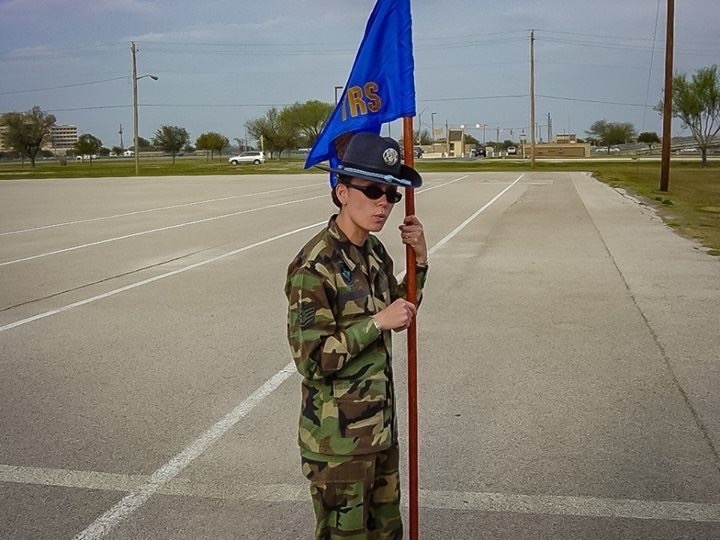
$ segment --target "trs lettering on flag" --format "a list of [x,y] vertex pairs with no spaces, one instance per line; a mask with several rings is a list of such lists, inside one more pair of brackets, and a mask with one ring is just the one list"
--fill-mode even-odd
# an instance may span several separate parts
[[382,107],[382,100],[379,94],[379,85],[374,82],[367,82],[364,87],[356,86],[350,87],[345,94],[346,98],[341,101],[341,115],[342,121],[347,120],[348,114],[354,118],[358,116],[366,115],[370,112],[375,113],[380,111]]

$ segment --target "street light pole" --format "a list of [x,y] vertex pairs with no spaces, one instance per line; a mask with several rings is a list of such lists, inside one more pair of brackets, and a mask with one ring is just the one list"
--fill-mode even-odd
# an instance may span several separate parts
[[338,103],[338,90],[341,90],[345,87],[341,86],[336,86],[334,87],[335,95],[335,103],[336,107]]
[[155,75],[143,75],[138,77],[137,73],[136,52],[137,52],[135,42],[131,42],[132,64],[133,101],[133,113],[134,133],[133,131],[134,147],[135,175],[139,175],[139,151],[138,120],[138,107],[137,80],[147,77],[157,81],[158,77]]
[[534,29],[530,35],[530,106],[531,152],[531,158],[530,165],[531,169],[535,170],[536,139],[535,130],[535,88],[534,71],[535,73],[534,64]]
[[133,115],[134,129],[133,133],[135,176],[139,175],[139,163],[138,140],[138,108],[137,85],[137,75],[136,52],[135,41],[131,42],[132,62],[132,73],[133,95]]
[[483,146],[487,145],[486,144],[486,124],[482,123],[483,124],[480,123],[476,124],[476,126],[477,130],[478,129],[482,128],[483,132],[483,136],[482,141]]

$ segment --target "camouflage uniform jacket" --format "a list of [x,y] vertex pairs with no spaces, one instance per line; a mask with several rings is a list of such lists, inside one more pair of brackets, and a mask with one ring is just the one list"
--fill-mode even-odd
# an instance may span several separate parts
[[[299,430],[299,442],[303,455],[320,459],[324,456],[349,456],[382,451],[397,443],[397,428],[391,359],[392,353],[391,331],[380,332],[370,318],[398,298],[405,297],[405,281],[398,284],[393,272],[393,262],[382,244],[375,236],[369,235],[364,247],[355,246],[338,227],[333,216],[327,227],[308,242],[289,266],[285,290],[288,301],[288,338],[296,366],[302,377],[302,401]],[[420,300],[427,268],[417,267],[417,293]]]

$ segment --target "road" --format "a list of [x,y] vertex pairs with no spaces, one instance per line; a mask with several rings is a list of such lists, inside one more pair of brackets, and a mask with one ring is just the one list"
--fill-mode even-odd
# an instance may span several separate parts
[[[300,387],[285,340],[284,272],[292,256],[326,221],[332,209],[325,175],[240,176],[0,181],[0,539],[311,539],[313,518],[306,482],[300,473],[296,434]],[[720,539],[720,261],[668,229],[648,208],[581,173],[496,173],[429,173],[417,195],[417,209],[427,229],[431,267],[419,321],[421,539]],[[381,235],[401,272],[403,253],[397,232],[401,207]],[[404,336],[397,335],[395,364],[401,404],[406,396]],[[404,410],[401,406],[401,432],[406,433]]]

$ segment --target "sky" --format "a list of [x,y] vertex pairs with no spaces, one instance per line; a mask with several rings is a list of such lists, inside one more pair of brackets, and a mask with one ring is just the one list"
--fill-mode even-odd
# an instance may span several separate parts
[[[345,84],[375,0],[0,0],[0,112],[25,111],[36,105],[56,116],[58,124],[71,124],[101,139],[105,147],[120,146],[120,128],[125,148],[133,144],[131,42],[136,41],[138,74],[159,77],[138,79],[139,135],[149,140],[161,125],[184,126],[193,141],[202,133],[216,131],[233,140],[246,138],[245,122],[264,116],[269,107],[281,107],[314,99],[334,103],[336,87]],[[653,108],[663,97],[667,0],[516,0],[484,2],[476,0],[412,0],[416,101],[415,128],[463,127],[478,140],[519,140],[530,124],[530,30],[535,32],[536,119],[541,139],[546,139],[549,122],[553,133],[575,133],[582,138],[594,121],[631,122],[637,131],[662,132],[661,118]],[[675,5],[675,71],[690,75],[700,68],[720,63],[720,0],[680,0]],[[383,127],[383,134],[400,137],[400,122]],[[686,134],[678,120],[673,121],[673,135]]]

